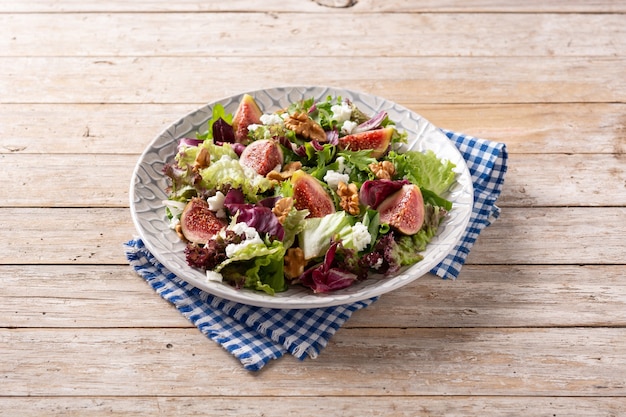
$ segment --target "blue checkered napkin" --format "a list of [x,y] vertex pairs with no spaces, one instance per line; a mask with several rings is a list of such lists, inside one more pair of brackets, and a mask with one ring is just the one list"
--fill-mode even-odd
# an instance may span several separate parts
[[288,352],[300,360],[306,357],[315,358],[345,321],[349,319],[353,312],[368,306],[376,300],[372,299],[341,306],[312,309],[282,310],[249,306],[219,298],[202,291],[186,283],[166,268],[149,252],[139,238],[125,243],[126,256],[134,270],[145,279],[160,296],[171,303],[206,336],[218,343],[240,360],[246,370],[259,371],[269,360],[279,358]]
[[474,189],[474,205],[468,226],[459,243],[453,250],[441,263],[430,271],[440,277],[456,279],[472,247],[481,231],[499,217],[500,209],[495,203],[501,192],[507,167],[508,154],[504,143],[493,142],[444,130],[443,131],[458,148],[465,160],[472,178]]
[[[315,309],[285,310],[255,307],[232,302],[206,293],[186,283],[158,262],[138,238],[125,243],[126,256],[131,265],[152,287],[160,296],[171,303],[208,337],[221,345],[235,356],[247,370],[258,371],[271,360],[279,358],[287,352],[300,359],[307,357],[315,358],[338,329],[351,317],[352,313],[373,303],[377,299],[372,299],[347,305]],[[467,162],[474,183],[475,203],[468,227],[460,243],[444,261],[431,271],[444,278],[456,278],[473,244],[481,231],[498,217],[500,210],[495,204],[503,185],[507,156],[505,145],[450,132],[444,131],[462,153]]]

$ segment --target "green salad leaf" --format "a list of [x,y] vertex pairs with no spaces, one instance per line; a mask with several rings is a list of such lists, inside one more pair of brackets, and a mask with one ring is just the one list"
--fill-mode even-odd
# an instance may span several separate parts
[[409,151],[399,154],[395,152],[390,152],[389,157],[394,163],[399,175],[418,185],[439,195],[445,191],[455,182],[456,175],[453,169],[457,166],[449,161],[444,161],[438,158],[432,150],[428,150],[424,153],[415,151]]

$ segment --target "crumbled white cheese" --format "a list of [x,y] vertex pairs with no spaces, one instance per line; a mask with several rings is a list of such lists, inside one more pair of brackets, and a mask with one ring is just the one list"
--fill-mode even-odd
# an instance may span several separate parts
[[187,203],[171,200],[163,200],[164,206],[168,208],[171,215],[172,216],[169,222],[169,226],[173,231],[180,222],[180,217]]
[[169,224],[170,229],[175,230],[177,225],[180,223],[180,219],[178,217],[174,217],[170,219]]
[[259,243],[262,244],[264,243],[256,229],[247,225],[246,223],[242,222],[235,224],[229,228],[239,235],[244,235],[245,239],[241,243],[235,244],[228,244],[225,249],[226,255],[229,258],[233,257],[236,253],[251,244]]
[[258,129],[258,128],[262,126],[259,124],[249,124],[247,127],[247,128],[249,132],[253,132]]
[[340,124],[345,121],[350,119],[352,112],[352,110],[349,104],[343,101],[341,104],[334,105],[330,108],[333,113],[333,119],[337,121]]
[[213,271],[214,270],[206,270],[206,276],[209,281],[221,282],[223,281],[223,277],[221,274],[221,273]]
[[252,168],[247,166],[241,165],[242,168],[245,176],[247,177],[252,187],[260,187],[264,181],[266,181],[265,177],[259,174]]
[[280,116],[276,114],[263,114],[260,118],[261,122],[265,125],[269,125],[282,124],[284,119]]
[[224,210],[224,206],[225,196],[221,191],[217,191],[215,195],[207,198],[208,205],[210,210],[216,212],[216,216],[220,218],[226,218],[226,214]]
[[340,156],[336,158],[337,165],[338,163],[338,168],[337,172],[344,174],[350,174],[352,170],[352,168],[346,164],[346,159],[342,156]]
[[347,174],[340,173],[336,171],[332,170],[328,170],[323,179],[328,185],[332,190],[337,190],[339,182],[349,183],[349,175]]
[[341,127],[341,132],[347,135],[352,134],[354,130],[358,125],[357,123],[350,120],[345,120],[347,121],[344,121]]
[[352,228],[352,242],[356,250],[359,251],[363,250],[368,245],[371,243],[372,236],[370,234],[367,227],[363,224],[361,222],[357,222]]
[[372,269],[377,270],[383,265],[383,259],[381,256],[376,262],[376,263],[371,266]]

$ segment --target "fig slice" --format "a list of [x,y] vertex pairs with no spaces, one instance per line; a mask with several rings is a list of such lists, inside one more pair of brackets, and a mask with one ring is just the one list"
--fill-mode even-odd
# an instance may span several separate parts
[[255,141],[246,146],[246,147],[241,154],[239,161],[241,165],[251,168],[260,175],[264,176],[276,168],[280,171],[280,166],[283,162],[283,154],[279,145],[273,140],[264,139]]
[[234,133],[235,142],[245,144],[249,142],[248,133],[248,126],[252,124],[261,124],[261,117],[263,113],[253,97],[246,93],[242,98],[236,111],[233,117],[232,125]]
[[375,158],[379,158],[386,154],[394,131],[393,127],[389,126],[389,127],[367,131],[349,135],[339,138],[338,144],[340,149],[347,149],[352,151],[367,150],[372,150],[371,156]]
[[294,206],[299,210],[308,209],[310,214],[307,217],[322,217],[335,212],[334,204],[332,199],[317,179],[309,174],[301,170],[296,170],[291,178],[293,189]]
[[417,233],[420,229],[424,221],[424,204],[422,195],[419,187],[413,184],[405,184],[397,191],[385,199],[378,207],[379,214],[381,223],[387,223],[396,230],[406,235],[411,235]]
[[208,202],[202,198],[194,197],[188,202],[183,211],[180,219],[181,231],[184,236],[189,242],[205,244],[219,232],[222,228],[226,226],[226,222],[215,215],[209,208]]

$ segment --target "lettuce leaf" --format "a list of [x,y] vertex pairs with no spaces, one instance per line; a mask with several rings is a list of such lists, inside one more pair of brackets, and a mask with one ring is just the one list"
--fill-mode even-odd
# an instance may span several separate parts
[[309,214],[309,210],[297,210],[294,206],[292,208],[286,217],[282,225],[284,230],[283,245],[287,248],[291,247],[293,244],[297,235],[303,231],[305,226],[305,219]]
[[249,201],[255,202],[259,199],[259,195],[272,188],[272,183],[268,179],[253,172],[248,174],[240,164],[238,160],[226,156],[214,162],[208,167],[200,171],[202,180],[200,185],[207,189],[220,188],[223,184],[227,184],[234,188],[240,188]]
[[456,175],[453,169],[457,166],[449,161],[442,161],[431,149],[424,153],[415,151],[410,151],[400,154],[394,152],[390,152],[389,157],[394,163],[399,176],[405,178],[423,188],[431,191],[438,195],[442,194],[445,191],[455,182]]
[[320,256],[326,252],[330,246],[332,237],[339,232],[346,226],[351,227],[355,219],[350,216],[344,211],[339,211],[320,218],[309,218],[305,220],[304,228],[298,235],[300,246],[303,250],[305,259],[311,259]]
[[285,249],[282,242],[275,240],[271,244],[261,243],[256,243],[245,246],[231,257],[224,261],[215,268],[215,271],[221,273],[225,280],[230,282],[237,287],[240,287],[263,291],[270,295],[286,290],[286,283],[284,277],[284,263]]

